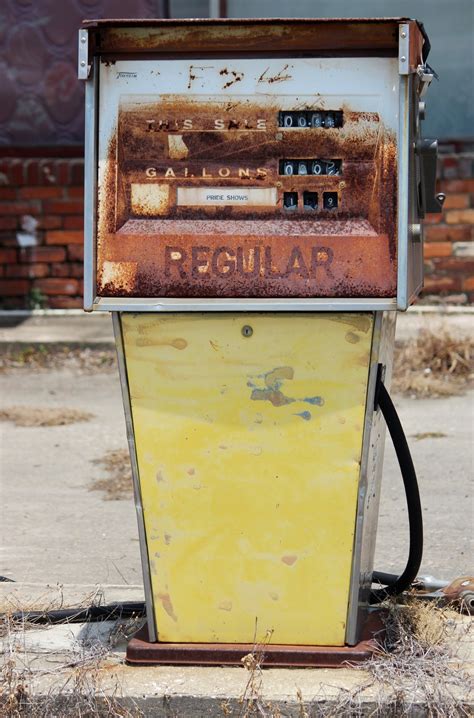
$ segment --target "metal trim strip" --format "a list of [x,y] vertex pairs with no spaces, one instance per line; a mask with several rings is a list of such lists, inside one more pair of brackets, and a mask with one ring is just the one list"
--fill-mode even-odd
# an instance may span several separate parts
[[407,281],[408,277],[408,213],[409,191],[409,158],[410,148],[409,143],[410,139],[409,112],[409,79],[407,75],[400,75],[399,84],[399,120],[398,143],[398,214],[397,223],[398,245],[397,308],[401,310],[406,310],[409,302]]
[[99,76],[99,60],[95,58],[92,65],[91,73],[85,84],[85,136],[84,159],[84,176],[85,180],[84,195],[84,279],[83,304],[85,311],[93,311],[96,292],[96,230],[97,200],[97,139],[98,123],[97,119]]
[[120,312],[192,312],[211,312],[240,311],[244,312],[259,311],[379,311],[395,311],[397,307],[396,298],[382,299],[371,298],[351,299],[334,299],[330,298],[298,299],[279,298],[271,299],[238,299],[208,298],[204,299],[180,298],[141,299],[137,298],[97,298],[94,303],[93,309],[97,311]]
[[[386,369],[384,383],[389,386],[391,374],[392,356],[396,319],[397,314],[377,312],[374,321],[372,345],[364,427],[357,509],[355,520],[355,531],[353,553],[353,563],[351,575],[346,630],[346,643],[353,646],[360,640],[360,636],[364,629],[364,624],[371,614],[370,608],[367,602],[373,565],[375,542],[374,538],[377,524],[383,465],[385,434],[385,424],[379,413],[369,409],[374,406],[376,383],[379,363],[383,363]],[[368,516],[368,490],[372,492],[370,512]],[[373,477],[369,488],[369,475]]]
[[112,318],[116,347],[122,396],[131,464],[135,506],[137,518],[140,550],[144,586],[147,620],[148,634],[150,642],[156,642],[158,638],[153,605],[153,598],[149,568],[149,560],[140,484],[138,463],[136,452],[135,439],[126,364],[120,315],[118,312],[112,312]]
[[382,320],[383,312],[376,312],[374,318],[368,382],[367,389],[365,414],[363,434],[357,505],[355,520],[354,544],[352,553],[353,559],[350,582],[348,609],[346,625],[346,643],[354,646],[357,642],[360,631],[359,616],[360,572],[365,506],[367,483],[367,473],[373,414],[369,407],[374,405],[378,367]]

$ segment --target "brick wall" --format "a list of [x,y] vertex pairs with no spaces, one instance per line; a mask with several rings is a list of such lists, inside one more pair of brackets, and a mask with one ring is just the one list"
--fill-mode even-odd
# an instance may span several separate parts
[[[0,307],[5,308],[74,308],[82,306],[83,213],[83,160],[79,157],[15,157],[0,159]],[[463,304],[474,301],[474,143],[457,141],[442,144],[439,165],[439,190],[447,194],[443,215],[429,215],[426,221],[425,266],[426,271],[424,301],[448,301]]]
[[424,302],[442,298],[461,304],[474,302],[474,141],[453,141],[440,143],[440,150],[438,166],[438,190],[446,194],[443,213],[439,215],[427,215],[425,222],[425,277]]
[[3,308],[47,307],[52,308],[77,308],[82,306],[83,214],[83,162],[82,158],[49,158],[13,157],[0,159],[0,301]]

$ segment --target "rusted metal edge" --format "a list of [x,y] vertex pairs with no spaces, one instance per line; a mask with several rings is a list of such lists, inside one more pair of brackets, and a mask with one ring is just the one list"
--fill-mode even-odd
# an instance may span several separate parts
[[176,665],[242,665],[242,658],[258,650],[259,654],[263,652],[264,658],[261,664],[265,667],[301,667],[332,668],[343,667],[350,663],[360,663],[370,658],[378,648],[384,634],[383,611],[379,610],[370,613],[363,632],[363,640],[353,646],[275,645],[257,646],[247,643],[238,644],[218,643],[149,643],[146,625],[128,642],[126,657],[128,663],[147,665],[153,664]]
[[267,18],[153,18],[149,19],[143,18],[131,18],[95,19],[83,20],[82,25],[85,27],[126,25],[133,26],[186,25],[210,25],[221,24],[237,25],[246,24],[261,25],[289,23],[297,24],[318,23],[345,23],[349,22],[382,24],[417,21],[413,18],[405,17],[352,17],[330,18],[283,18],[269,17]]
[[[275,53],[344,51],[348,53],[360,51],[398,52],[398,30],[401,19],[339,19],[305,20],[299,19],[282,21],[271,18],[239,21],[223,19],[209,20],[160,20],[148,22],[130,21],[87,21],[83,27],[96,29],[91,33],[97,36],[99,53],[122,53],[171,52],[175,53],[210,52],[242,52]],[[407,21],[413,28],[417,30],[416,21]]]

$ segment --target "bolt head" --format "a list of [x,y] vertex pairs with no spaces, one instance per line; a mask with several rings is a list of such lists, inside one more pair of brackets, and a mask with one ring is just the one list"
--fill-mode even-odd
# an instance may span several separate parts
[[402,61],[400,62],[404,62],[406,61],[406,57],[405,56],[401,56],[400,60]]
[[80,64],[82,66],[80,67],[85,67],[86,65],[86,63],[83,59]]
[[402,31],[401,33],[401,37],[403,38],[407,38],[405,37],[407,36],[405,31]]

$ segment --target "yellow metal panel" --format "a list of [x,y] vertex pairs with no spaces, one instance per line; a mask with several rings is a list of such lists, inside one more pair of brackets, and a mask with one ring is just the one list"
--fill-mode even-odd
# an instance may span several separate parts
[[336,645],[344,644],[366,395],[373,324],[373,314],[194,314],[122,314],[122,323],[157,628],[161,642],[253,642],[257,624],[257,639],[273,629],[273,643]]

